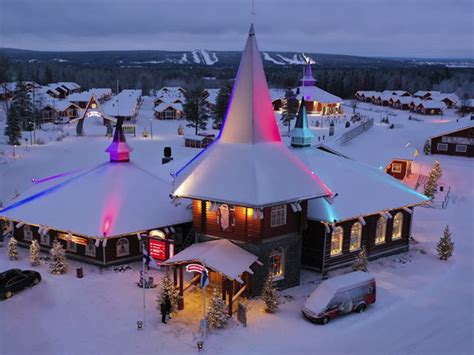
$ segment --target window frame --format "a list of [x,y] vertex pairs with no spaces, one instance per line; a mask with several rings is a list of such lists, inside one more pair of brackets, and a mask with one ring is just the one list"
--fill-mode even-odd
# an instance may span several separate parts
[[[380,216],[377,221],[376,225],[375,236],[375,240],[374,238],[375,245],[380,245],[385,243],[386,241],[387,223],[387,219],[382,216]],[[384,239],[378,240],[379,234],[379,226],[382,225],[383,225],[383,238]]]
[[[116,243],[116,257],[122,257],[130,255],[130,243],[128,239],[124,237],[119,239],[118,239]],[[123,243],[125,249],[124,251],[119,253],[119,248],[123,247],[122,246]]]
[[[363,228],[362,224],[358,221],[354,223],[353,224],[351,228],[350,243],[349,251],[352,252],[357,251],[361,249],[362,239],[362,234]],[[353,247],[353,238],[357,238],[358,244],[357,242],[357,247]],[[357,230],[358,234],[356,236],[355,233],[355,228],[359,229]]]
[[272,206],[270,212],[270,224],[271,228],[273,228],[283,226],[287,224],[287,206],[285,203],[284,205],[280,205]]
[[[446,143],[437,143],[437,150],[440,151],[448,151],[448,144]],[[446,148],[441,148],[441,147],[445,147]]]
[[[87,245],[85,245],[85,255],[88,256],[92,257],[96,257],[97,251],[96,252],[95,240],[91,238],[88,238]],[[92,251],[93,249],[93,253]]]
[[[40,245],[49,246],[51,246],[51,237],[49,233],[48,231],[48,233],[40,234]],[[47,243],[45,242],[46,240],[47,242]]]
[[[339,226],[335,228],[331,234],[330,254],[330,257],[334,257],[337,256],[342,255],[343,251],[343,250],[344,228],[341,226]],[[339,245],[337,249],[339,251],[335,252],[333,246],[334,239],[336,236],[340,236]]]
[[[26,224],[23,227],[23,240],[26,241],[30,241],[30,243],[33,239],[33,232],[30,225]],[[28,234],[28,238],[27,236]]]
[[66,251],[71,252],[77,253],[77,244],[75,243],[71,240],[66,240]]
[[[283,248],[281,247],[275,247],[271,252],[269,256],[269,274],[274,282],[285,278],[285,253]],[[277,271],[274,270],[276,270],[275,265],[279,266]],[[279,258],[276,260],[274,259]]]
[[[403,235],[403,228],[404,216],[402,212],[397,212],[393,218],[392,231],[392,240],[397,240],[402,239]],[[396,222],[400,223],[396,227]]]
[[[461,144],[456,144],[455,151],[458,153],[466,153],[467,151],[467,145]],[[462,148],[465,150],[460,150],[457,148]]]
[[402,164],[400,163],[392,163],[391,171],[394,173],[402,173]]

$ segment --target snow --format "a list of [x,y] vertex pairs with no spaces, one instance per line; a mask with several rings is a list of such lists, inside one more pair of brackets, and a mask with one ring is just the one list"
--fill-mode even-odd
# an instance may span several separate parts
[[179,103],[171,103],[163,102],[154,108],[154,111],[158,112],[162,112],[166,110],[168,108],[172,108],[175,110],[183,112],[183,105]]
[[286,63],[284,62],[279,61],[273,58],[269,53],[265,52],[263,52],[264,60],[270,61],[271,62],[275,64],[282,65],[286,65]]
[[280,54],[276,54],[279,58],[288,64],[295,64],[297,65],[302,64],[306,64],[305,54],[294,54],[292,58],[289,58],[284,56]]
[[316,86],[299,86],[299,95],[297,95],[298,100],[301,100],[302,97],[304,97],[306,101],[317,101],[323,103],[342,103],[342,99]]
[[215,52],[207,52],[209,51],[202,49],[198,49],[200,50],[195,50],[191,52],[193,57],[193,61],[197,64],[213,65],[219,61]]
[[304,304],[304,309],[307,309],[317,315],[325,310],[331,300],[337,293],[341,293],[357,286],[367,284],[374,281],[374,277],[368,272],[357,271],[331,278],[322,282],[306,301]]
[[194,244],[167,260],[163,265],[173,265],[188,262],[198,262],[214,271],[221,273],[231,280],[236,280],[241,283],[240,275],[244,272],[254,273],[250,268],[255,262],[258,262],[258,257],[238,246],[226,239],[218,239]]
[[100,106],[106,115],[114,117],[120,116],[125,117],[133,117],[137,113],[138,105],[142,95],[142,90],[122,90],[119,94],[113,97]]

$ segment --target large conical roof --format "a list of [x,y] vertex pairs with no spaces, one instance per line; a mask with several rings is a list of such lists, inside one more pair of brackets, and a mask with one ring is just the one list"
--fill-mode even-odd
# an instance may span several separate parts
[[229,105],[222,129],[216,141],[200,153],[175,174],[176,182],[175,196],[195,199],[208,200],[252,207],[261,207],[331,195],[329,188],[282,143],[272,106],[261,58],[252,25],[242,56]]
[[263,142],[281,142],[281,138],[279,132],[276,122],[261,58],[260,53],[258,49],[254,31],[252,26],[243,52],[232,94],[228,109],[220,136],[220,141],[226,143],[242,143],[247,144]]

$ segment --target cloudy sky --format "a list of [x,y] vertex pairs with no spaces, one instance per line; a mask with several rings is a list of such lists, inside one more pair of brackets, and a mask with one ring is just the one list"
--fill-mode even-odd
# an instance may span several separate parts
[[[42,50],[99,50],[122,49],[192,50],[201,48],[219,50],[238,50],[242,48],[251,18],[251,0],[4,0],[0,0],[0,47],[7,47]],[[255,0],[255,21],[259,45],[262,50],[315,52],[375,56],[458,57],[474,58],[474,1],[470,0]]]

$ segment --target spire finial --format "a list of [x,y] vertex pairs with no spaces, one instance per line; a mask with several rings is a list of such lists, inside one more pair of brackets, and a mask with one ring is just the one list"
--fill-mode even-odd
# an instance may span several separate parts
[[113,140],[109,147],[107,148],[106,152],[108,152],[110,156],[110,161],[115,162],[125,162],[129,161],[129,154],[132,150],[126,142],[125,136],[123,130],[123,118],[118,118],[115,129]]
[[250,27],[249,34],[249,36],[254,36],[255,34],[255,32],[253,22]]

